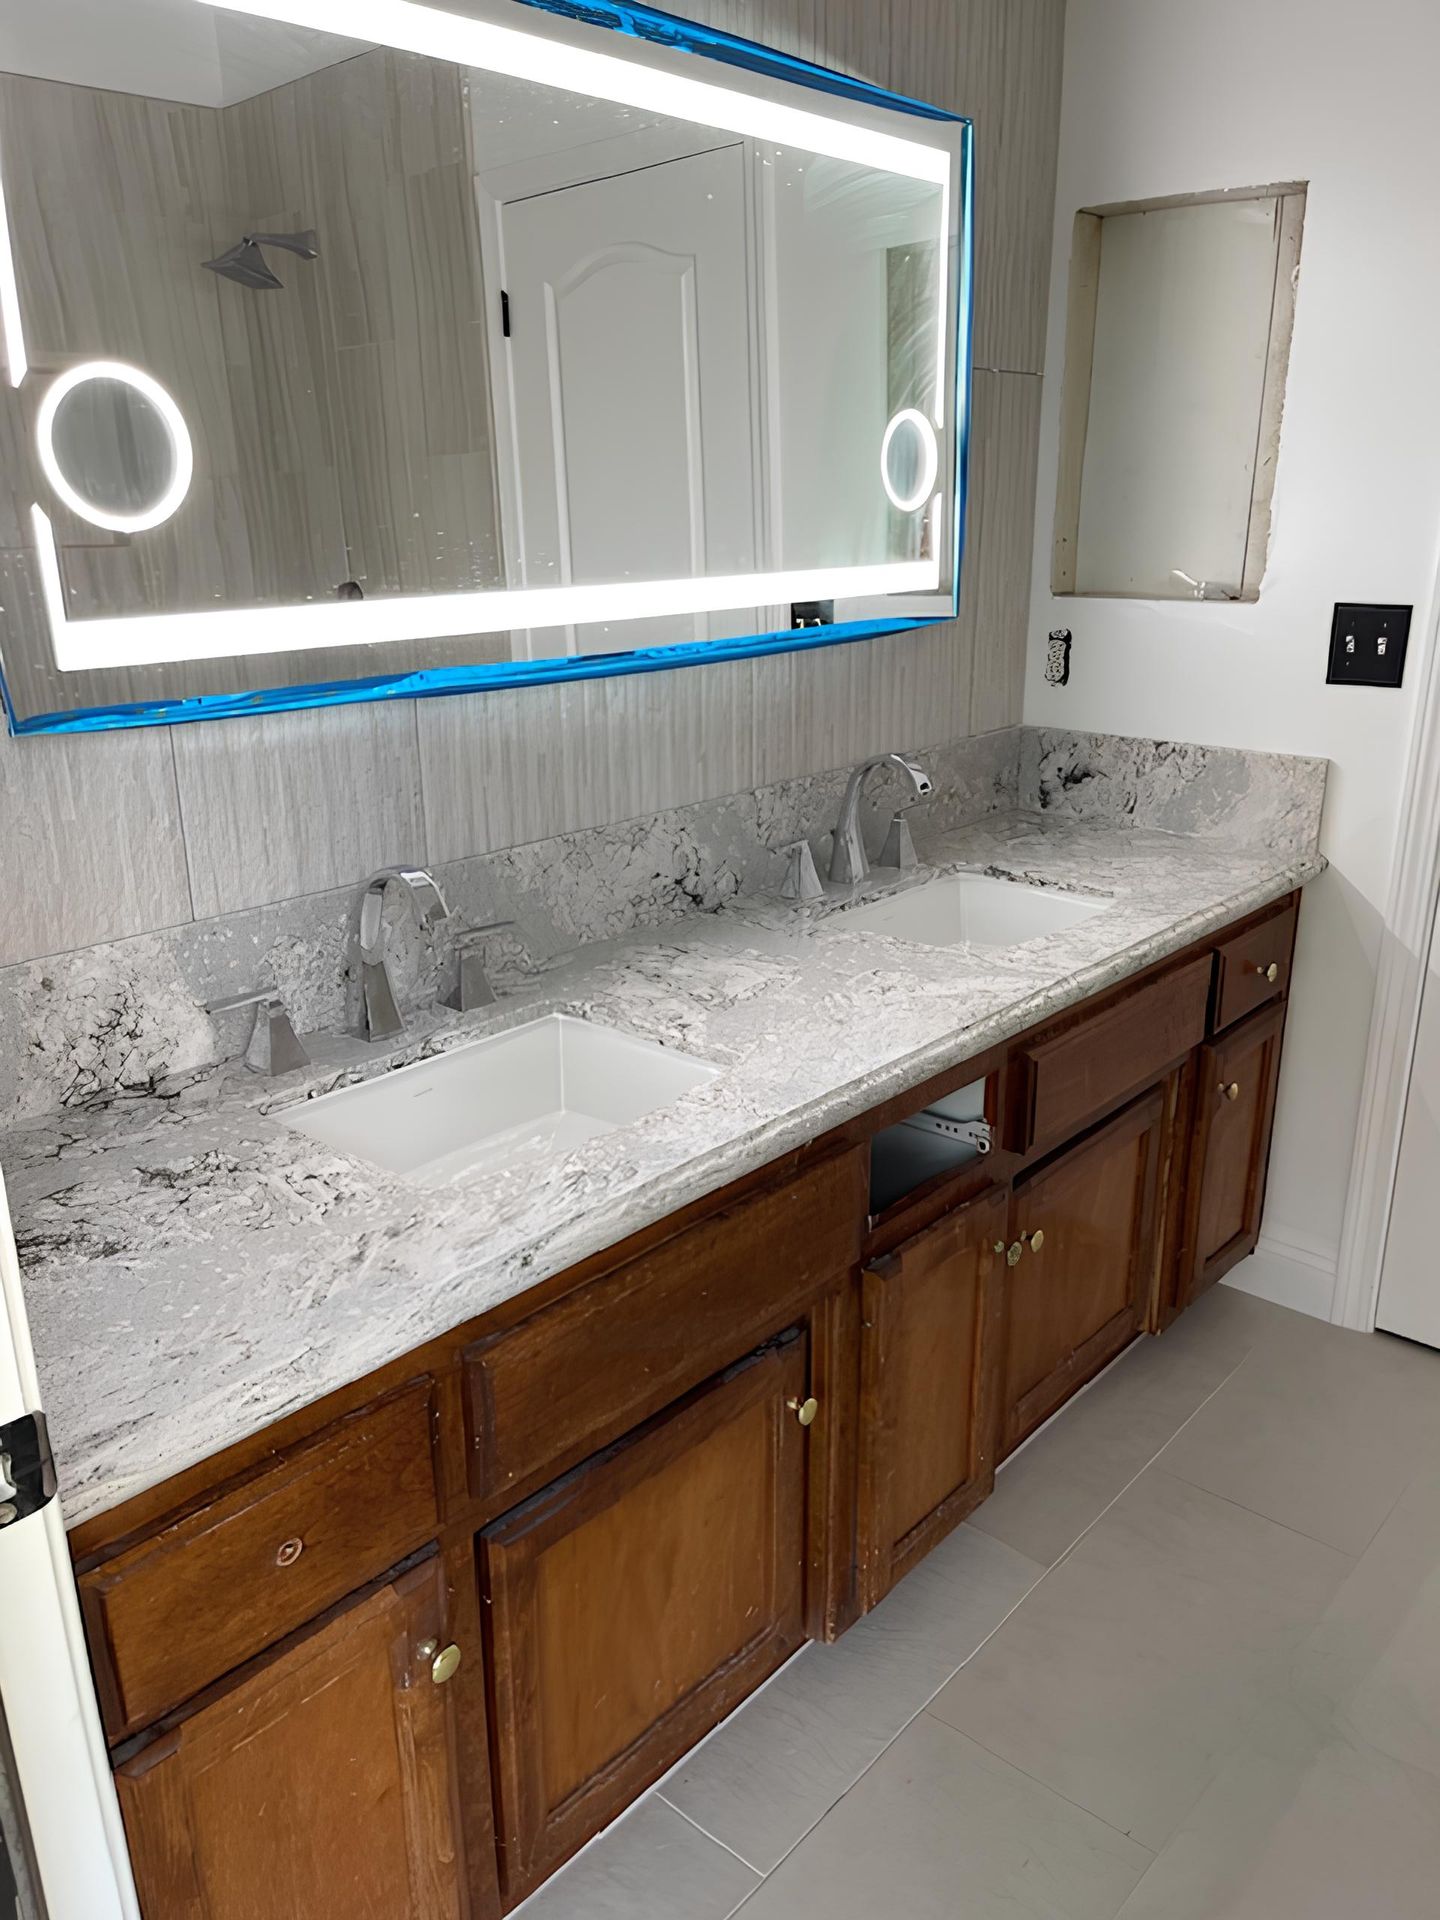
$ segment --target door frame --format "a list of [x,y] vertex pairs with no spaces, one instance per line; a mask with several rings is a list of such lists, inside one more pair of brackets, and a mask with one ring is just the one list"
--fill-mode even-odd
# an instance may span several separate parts
[[1374,1332],[1431,943],[1440,904],[1440,663],[1440,571],[1438,567],[1424,631],[1429,642],[1420,661],[1421,675],[1411,733],[1371,1017],[1364,1075],[1330,1316],[1332,1323],[1356,1330]]
[[[773,237],[773,185],[755,164],[756,142],[743,138],[717,138],[698,147],[651,127],[625,139],[605,140],[605,164],[597,168],[594,147],[577,149],[472,174],[479,232],[503,574],[507,588],[524,588],[524,518],[510,342],[502,302],[507,275],[504,239],[504,209],[518,202],[740,145],[745,166],[744,208],[750,352],[752,361],[752,496],[757,569],[774,567],[781,545],[778,472],[772,422],[778,415],[774,242]],[[777,630],[789,623],[789,607],[760,606],[761,623]],[[522,657],[536,657],[527,632]]]
[[[0,1696],[47,1920],[141,1920],[125,1838],[96,1702],[59,1498],[0,1532],[0,1585],[6,1597],[0,1624]],[[0,1423],[39,1410],[40,1396],[4,1182],[0,1174]]]

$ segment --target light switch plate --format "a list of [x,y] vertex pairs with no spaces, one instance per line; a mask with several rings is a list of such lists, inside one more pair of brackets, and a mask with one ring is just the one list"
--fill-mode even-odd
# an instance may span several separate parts
[[1327,684],[1398,688],[1402,683],[1413,607],[1405,605],[1353,603],[1337,603],[1333,614]]

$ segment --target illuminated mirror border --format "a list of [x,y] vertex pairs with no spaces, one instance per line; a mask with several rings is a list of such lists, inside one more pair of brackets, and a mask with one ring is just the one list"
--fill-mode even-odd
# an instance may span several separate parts
[[[385,673],[366,678],[18,716],[0,671],[0,685],[12,734],[84,731],[607,677],[810,649],[931,626],[957,612],[965,519],[973,310],[973,127],[965,118],[731,35],[620,0],[517,0],[517,4],[675,54],[699,55],[763,78],[948,127],[946,145],[906,139],[865,122],[850,122],[660,65],[400,0],[351,0],[345,30],[375,42],[557,84],[557,54],[574,88],[589,92],[935,180],[944,188],[943,228],[959,236],[953,317],[943,274],[938,334],[941,365],[953,350],[954,383],[945,369],[935,406],[953,403],[949,592],[938,560],[598,586],[392,596],[374,602],[69,619],[50,519],[38,502],[30,509],[56,667],[63,671],[434,638],[576,622],[827,600],[865,604],[864,616],[811,627],[617,653]],[[0,323],[5,368],[14,387],[28,374],[22,317],[0,181]],[[265,19],[334,30],[330,0],[193,0]],[[927,601],[924,610],[905,610],[902,595]]]

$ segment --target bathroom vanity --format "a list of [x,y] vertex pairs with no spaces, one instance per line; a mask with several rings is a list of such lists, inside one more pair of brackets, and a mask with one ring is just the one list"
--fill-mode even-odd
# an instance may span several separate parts
[[1110,972],[1104,988],[1055,995],[1046,1014],[539,1282],[74,1527],[70,1538],[107,1735],[146,1920],[185,1915],[497,1915],[521,1901],[810,1638],[838,1637],[986,1497],[1005,1457],[1140,1334],[1157,1334],[1256,1244],[1300,897],[1292,889],[1202,936]]

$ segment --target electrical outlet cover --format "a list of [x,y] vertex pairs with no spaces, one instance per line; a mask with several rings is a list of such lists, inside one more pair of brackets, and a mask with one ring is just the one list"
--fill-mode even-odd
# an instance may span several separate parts
[[1354,603],[1336,603],[1332,625],[1327,684],[1398,688],[1402,683],[1413,607],[1406,605]]

